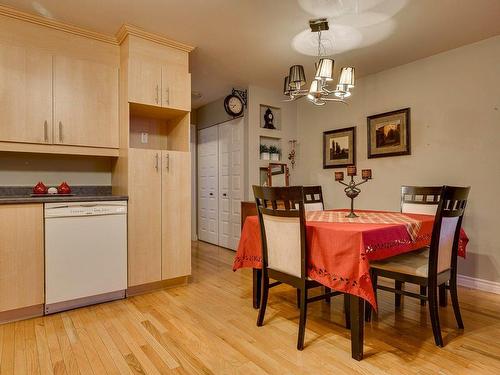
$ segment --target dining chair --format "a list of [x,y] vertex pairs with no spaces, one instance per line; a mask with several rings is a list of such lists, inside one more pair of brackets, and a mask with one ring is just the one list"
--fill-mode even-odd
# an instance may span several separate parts
[[323,200],[322,187],[318,185],[319,186],[303,186],[304,198],[304,203],[305,211],[320,211],[324,210],[324,204]]
[[[424,214],[431,215],[435,215],[438,205],[442,186],[401,186],[401,198],[400,209],[402,213]],[[446,305],[446,286],[444,285],[439,287],[440,305]],[[401,302],[401,294],[395,294],[395,306],[400,308]],[[395,288],[399,290],[403,290],[404,283],[399,281],[395,281]],[[420,286],[420,294],[426,294],[426,286]],[[421,299],[421,305],[425,305],[426,301]]]
[[[304,345],[307,305],[312,302],[323,300],[343,293],[340,292],[331,292],[308,298],[308,289],[321,286],[321,284],[307,277],[307,268],[308,250],[306,238],[306,232],[304,198],[304,192],[302,186],[288,187],[273,187],[253,186],[254,194],[260,223],[263,261],[262,268],[262,294],[260,308],[257,321],[257,327],[263,325],[268,298],[270,288],[285,283],[299,290],[300,304],[299,302],[300,312],[297,349],[302,350]],[[270,278],[277,281],[270,284]]]
[[[430,247],[389,258],[385,260],[375,261],[370,264],[374,292],[379,289],[428,301],[433,333],[436,345],[442,348],[443,342],[440,327],[438,311],[438,286],[448,282],[454,312],[457,324],[460,329],[464,328],[459,307],[457,288],[456,271],[458,244],[462,221],[469,193],[471,187],[459,187],[443,186],[441,190],[432,232]],[[427,288],[427,294],[411,292],[376,284],[379,276],[395,280],[419,285]]]

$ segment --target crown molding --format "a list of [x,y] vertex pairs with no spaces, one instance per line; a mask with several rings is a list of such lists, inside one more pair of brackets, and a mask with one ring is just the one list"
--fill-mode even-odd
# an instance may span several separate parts
[[163,45],[169,47],[184,51],[189,53],[195,49],[195,47],[182,43],[151,33],[144,30],[140,28],[127,24],[123,24],[116,34],[116,40],[119,45],[124,41],[127,36],[131,35]]
[[58,21],[20,11],[10,7],[0,4],[0,15],[24,21],[46,27],[68,33],[111,44],[116,45],[118,44],[116,39],[112,36],[91,31],[77,26],[71,25]]
[[166,46],[187,52],[193,51],[195,47],[169,39],[159,35],[148,32],[138,27],[126,24],[122,25],[115,36],[100,33],[92,31],[76,26],[25,12],[0,4],[0,15],[12,18],[53,29],[80,36],[114,45],[120,45],[128,35],[133,35],[143,39],[148,40]]

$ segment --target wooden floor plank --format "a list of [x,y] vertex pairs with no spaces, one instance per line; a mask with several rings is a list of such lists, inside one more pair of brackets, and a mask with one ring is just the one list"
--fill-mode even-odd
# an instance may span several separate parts
[[[445,347],[437,348],[434,344],[427,306],[420,306],[419,301],[404,297],[401,308],[394,308],[394,295],[379,291],[379,313],[365,328],[365,359],[359,363],[350,358],[350,333],[345,327],[342,298],[332,298],[331,304],[317,302],[309,306],[304,352],[296,350],[299,311],[296,307],[296,292],[284,284],[271,290],[264,327],[255,327],[257,311],[252,308],[252,270],[231,271],[234,252],[196,241],[193,245],[192,276],[188,285],[147,294],[109,303],[0,326],[0,374],[7,374],[159,374],[195,375],[210,374],[274,374],[278,375],[313,374],[419,375],[430,374],[450,375],[461,374],[495,375],[500,373],[500,296],[463,288],[459,292],[465,331],[457,330],[451,305],[439,309]],[[416,290],[414,286],[406,285],[407,290]]]

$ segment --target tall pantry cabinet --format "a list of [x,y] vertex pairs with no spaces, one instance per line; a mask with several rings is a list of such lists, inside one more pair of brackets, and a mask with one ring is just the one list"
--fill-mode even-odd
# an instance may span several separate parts
[[188,54],[193,48],[126,25],[117,34],[121,57],[120,80],[120,155],[115,164],[113,174],[113,187],[116,193],[129,195],[128,224],[128,290],[131,295],[164,286],[185,283],[191,272],[191,192],[190,130],[191,82],[188,70]]

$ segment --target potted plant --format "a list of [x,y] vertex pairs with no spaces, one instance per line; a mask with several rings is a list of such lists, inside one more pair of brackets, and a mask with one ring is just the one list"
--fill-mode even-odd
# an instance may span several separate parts
[[276,146],[275,145],[271,145],[269,148],[270,158],[273,161],[279,161],[280,159],[280,154],[281,150]]
[[268,148],[268,146],[264,144],[260,144],[260,156],[261,160],[270,160],[269,146]]

